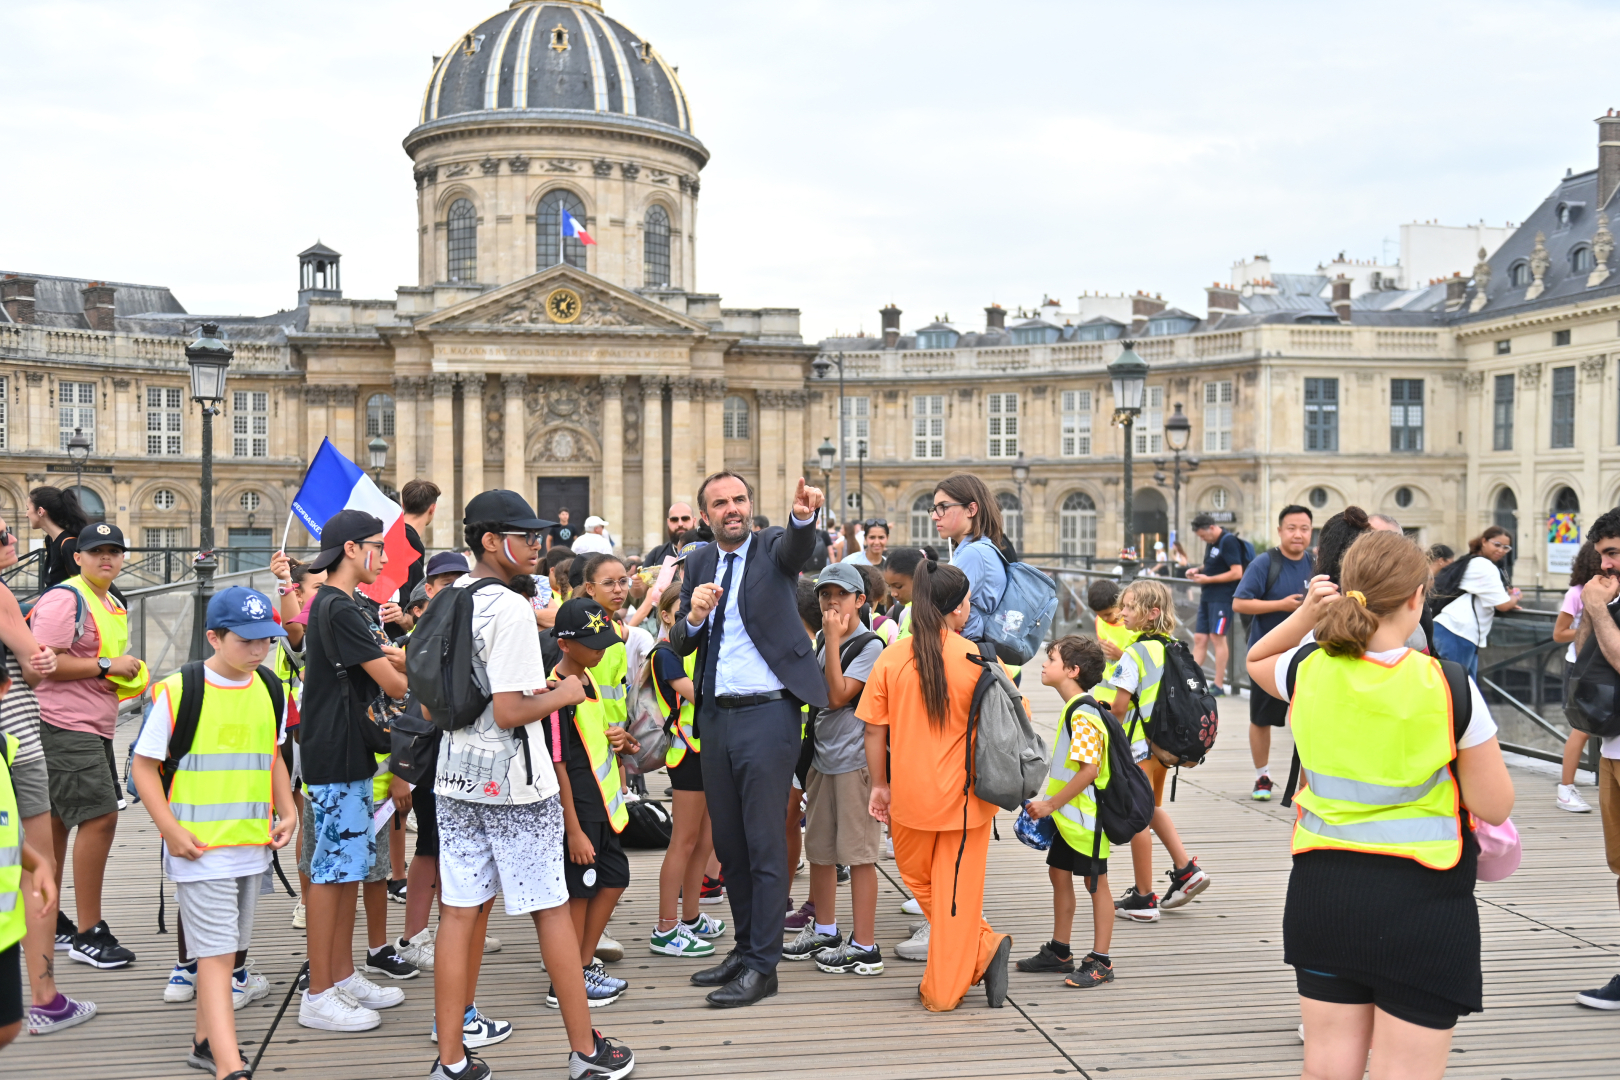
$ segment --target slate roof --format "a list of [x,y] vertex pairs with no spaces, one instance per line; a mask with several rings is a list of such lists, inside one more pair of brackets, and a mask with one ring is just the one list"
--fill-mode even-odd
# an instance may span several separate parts
[[[90,329],[84,313],[82,290],[94,280],[0,270],[0,277],[9,274],[35,280],[35,324],[55,329]],[[185,315],[185,309],[167,287],[108,281],[101,282],[115,289],[114,306],[115,317],[120,319],[148,312]],[[0,322],[10,322],[9,317],[0,308]]]

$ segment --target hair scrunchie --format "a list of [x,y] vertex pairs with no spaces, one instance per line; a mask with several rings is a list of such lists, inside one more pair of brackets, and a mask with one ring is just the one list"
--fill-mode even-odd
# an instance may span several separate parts
[[1365,608],[1367,606],[1365,594],[1358,590],[1347,590],[1345,596],[1356,601]]

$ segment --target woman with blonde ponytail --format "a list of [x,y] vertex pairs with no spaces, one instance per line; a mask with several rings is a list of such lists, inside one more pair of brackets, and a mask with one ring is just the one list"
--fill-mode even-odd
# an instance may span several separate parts
[[[1345,1080],[1354,1076],[1442,1078],[1457,1017],[1482,1010],[1481,944],[1474,889],[1479,848],[1472,831],[1472,818],[1500,825],[1512,810],[1513,794],[1489,708],[1459,665],[1429,657],[1406,646],[1423,610],[1430,579],[1427,558],[1414,542],[1397,534],[1371,530],[1356,538],[1344,555],[1338,587],[1324,575],[1313,578],[1303,605],[1250,649],[1250,678],[1269,694],[1291,702],[1290,721],[1302,768],[1292,846],[1294,856],[1284,916],[1284,961],[1295,967],[1304,1023],[1306,1080]],[[1457,717],[1468,718],[1459,738]]]

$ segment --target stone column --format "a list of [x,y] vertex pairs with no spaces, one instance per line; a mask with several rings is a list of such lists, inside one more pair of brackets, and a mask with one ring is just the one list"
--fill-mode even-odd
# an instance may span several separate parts
[[[671,395],[671,503],[678,501],[693,502],[698,480],[695,474],[703,444],[700,433],[694,431],[692,421],[692,400],[695,391],[700,393],[694,379],[684,376],[670,379]],[[701,418],[701,397],[697,409]]]
[[304,391],[304,399],[307,431],[305,462],[313,461],[322,441],[329,433],[329,427],[327,413],[331,396],[329,388],[322,386],[305,386]]
[[[802,389],[782,393],[786,408],[783,420],[783,491],[789,493],[796,489],[797,479],[804,473],[806,452],[804,432],[805,414],[808,403],[808,393]],[[784,493],[784,524],[786,524],[786,512],[791,511],[791,499]],[[873,461],[869,456],[867,462],[869,482],[877,486],[871,472]],[[814,484],[819,482],[819,476],[813,478],[806,476],[807,482]]]
[[357,422],[357,389],[353,386],[340,386],[331,389],[332,403],[329,424],[333,443],[347,456],[365,468],[369,460],[363,436],[365,426]]
[[393,449],[394,485],[397,489],[403,489],[404,484],[416,477],[418,468],[417,447],[417,402],[418,392],[425,380],[420,377],[396,376],[393,381],[393,392],[395,400],[395,441]]
[[630,539],[625,532],[624,472],[624,431],[622,399],[626,378],[621,375],[605,375],[600,377],[603,394],[602,414],[601,462],[602,466],[601,494],[602,515],[610,522],[609,531],[620,537],[621,544],[628,544]]
[[704,381],[706,398],[703,407],[704,476],[710,475],[725,468],[723,420],[726,385],[724,378],[714,378]]
[[431,545],[437,549],[459,548],[456,524],[460,521],[460,505],[456,493],[453,402],[455,376],[447,373],[436,373],[429,378],[433,398],[432,427],[428,437],[432,480],[441,490],[441,512],[435,515]]
[[661,543],[666,504],[663,499],[663,471],[662,394],[665,381],[665,376],[642,376],[641,383],[643,402],[641,440],[642,446],[642,471],[644,551],[650,550]]
[[759,475],[756,494],[757,513],[766,515],[773,525],[785,525],[785,503],[782,490],[782,409],[784,394],[778,390],[757,390],[759,433]]
[[506,489],[517,492],[527,499],[526,480],[526,421],[524,405],[528,379],[525,374],[503,374],[502,381],[504,400],[504,457],[503,484]]
[[463,395],[462,418],[462,504],[485,489],[484,476],[484,435],[483,390],[485,376],[481,373],[462,373],[459,377]]

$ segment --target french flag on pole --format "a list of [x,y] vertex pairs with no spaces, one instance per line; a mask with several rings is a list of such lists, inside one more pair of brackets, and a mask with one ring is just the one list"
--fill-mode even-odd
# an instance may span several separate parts
[[561,208],[561,234],[564,239],[577,238],[582,244],[595,246],[596,242],[566,208]]
[[324,522],[343,509],[357,509],[376,516],[383,522],[384,546],[387,562],[374,583],[359,586],[360,591],[379,603],[389,600],[408,576],[408,568],[419,556],[406,537],[401,507],[383,493],[366,473],[337,450],[328,439],[324,439],[307,471],[302,485],[292,503],[292,510],[313,537],[319,539]]

